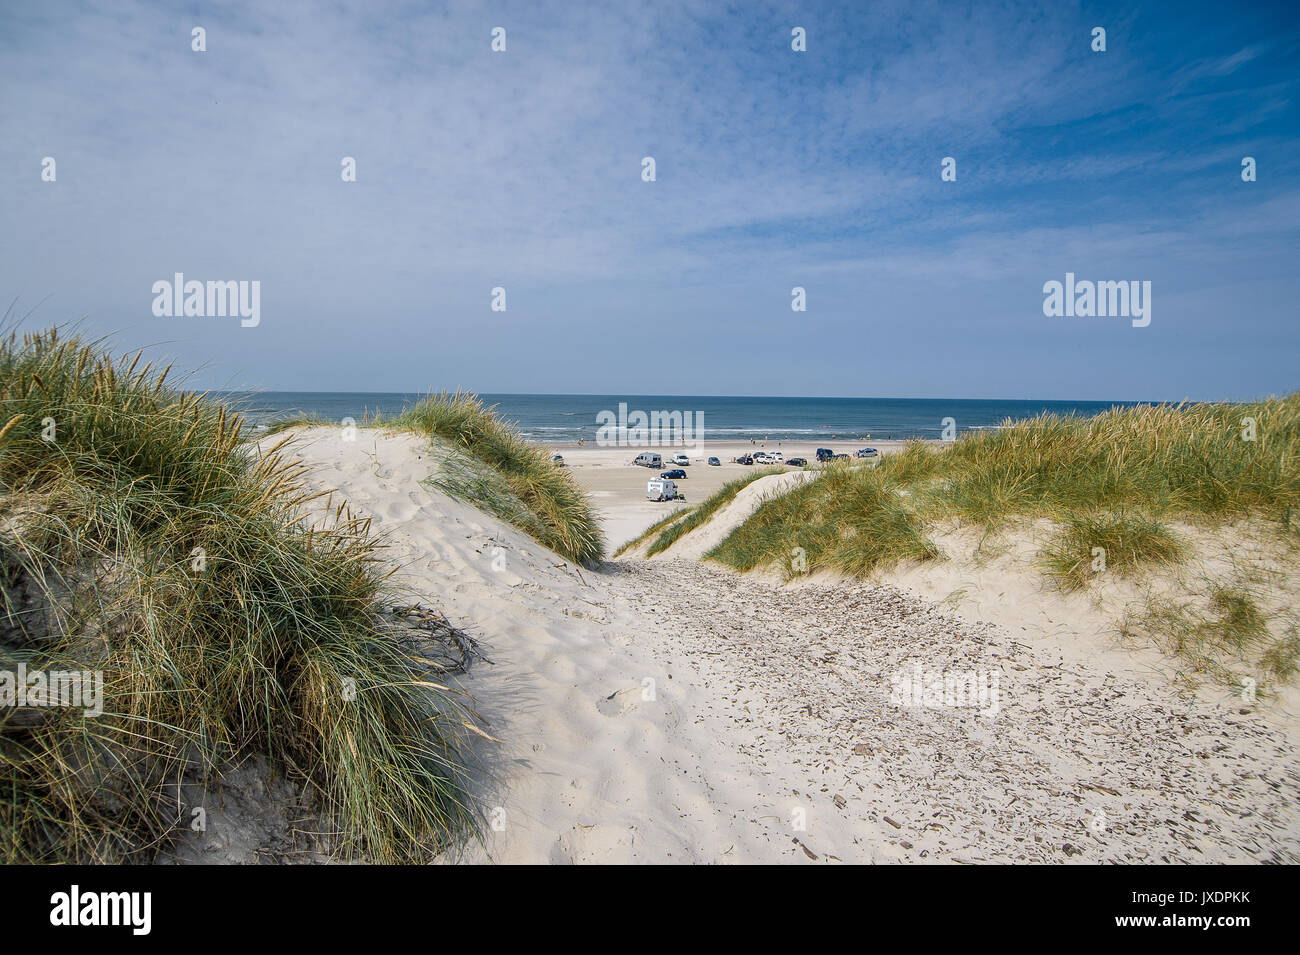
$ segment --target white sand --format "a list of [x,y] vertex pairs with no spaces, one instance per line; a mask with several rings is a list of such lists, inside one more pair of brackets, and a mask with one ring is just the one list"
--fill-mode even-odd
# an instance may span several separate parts
[[[494,665],[479,665],[465,682],[501,746],[491,746],[496,774],[480,795],[503,824],[466,858],[501,862],[1298,861],[1297,757],[1287,729],[1234,702],[1180,698],[1163,676],[1119,657],[1094,654],[1071,645],[1072,623],[1040,622],[1032,595],[987,597],[978,606],[1002,603],[1001,625],[977,624],[897,589],[828,581],[786,587],[691,560],[623,561],[600,573],[577,570],[511,527],[419,484],[434,466],[429,449],[416,437],[365,431],[349,444],[335,428],[304,431],[298,453],[315,466],[315,484],[338,490],[388,538],[404,584],[482,640]],[[1000,672],[1002,706],[992,719],[963,708],[906,707],[890,701],[890,675],[917,664]],[[589,463],[616,505],[631,508],[648,472],[596,458]],[[693,479],[695,489],[741,469]],[[951,583],[930,581],[936,596]]]
[[[373,517],[375,530],[390,537],[392,559],[406,568],[402,581],[484,642],[493,665],[477,667],[466,682],[491,733],[506,741],[495,755],[500,786],[484,794],[487,806],[504,811],[505,826],[469,858],[504,862],[763,861],[793,854],[784,822],[797,801],[783,785],[755,793],[748,763],[697,717],[708,708],[709,689],[686,679],[655,651],[655,635],[663,628],[652,608],[635,605],[610,576],[579,571],[516,530],[418,483],[433,467],[425,443],[408,435],[381,436],[365,431],[352,443],[343,442],[338,430],[319,428],[304,432],[297,452],[315,466],[314,484],[339,489],[359,512]],[[649,680],[653,681],[654,700],[642,699]]]
[[[703,453],[686,449],[693,462],[686,469],[688,478],[677,481],[679,491],[685,495],[686,503],[652,502],[645,499],[646,481],[675,466],[666,463],[663,470],[629,466],[641,449],[557,446],[576,479],[602,513],[605,532],[611,553],[673,510],[702,502],[727,481],[764,469],[765,465],[749,466],[732,463],[736,457],[760,450],[781,451],[785,458],[800,457],[815,462],[815,449],[820,446],[851,455],[861,447],[874,447],[882,454],[892,453],[905,445],[899,441],[832,441],[805,442],[707,442]],[[655,448],[666,460],[683,449]],[[710,466],[705,463],[710,455],[718,457],[722,466]]]

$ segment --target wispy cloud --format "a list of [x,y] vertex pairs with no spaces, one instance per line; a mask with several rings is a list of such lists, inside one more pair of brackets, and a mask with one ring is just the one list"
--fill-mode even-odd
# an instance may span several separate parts
[[[768,329],[744,347],[788,368],[781,391],[823,392],[976,393],[988,372],[1032,388],[1040,376],[1017,378],[1027,348],[1043,361],[1063,332],[1042,322],[1033,288],[1076,262],[1135,262],[1160,275],[1164,292],[1204,286],[1214,266],[1224,287],[1261,289],[1241,307],[1267,311],[1300,292],[1293,274],[1254,267],[1297,249],[1293,16],[1226,18],[1208,39],[1195,9],[1150,6],[1110,14],[1075,5],[994,3],[965,7],[899,1],[880,4],[647,4],[451,3],[438,10],[407,4],[236,3],[192,13],[131,1],[108,9],[57,3],[0,12],[0,180],[10,227],[0,237],[0,290],[28,303],[52,294],[42,319],[89,317],[92,329],[119,330],[124,346],[163,339],[184,363],[211,363],[213,383],[236,379],[273,387],[429,388],[462,383],[486,391],[656,389],[663,363],[717,391],[772,390],[728,363],[727,343],[708,327]],[[264,281],[264,321],[255,333],[213,323],[165,322],[149,314],[149,284],[174,272]],[[930,347],[953,307],[912,283],[937,289],[979,283],[978,360],[940,380],[902,366],[866,381],[841,355],[884,345],[900,355]],[[1189,391],[1222,394],[1285,388],[1291,367],[1241,341],[1234,357],[1181,355]],[[1152,394],[1130,356],[1117,356],[1071,397]],[[770,329],[789,321],[789,288],[812,285],[801,352]],[[625,374],[594,370],[584,348],[642,356]],[[895,327],[853,323],[865,311],[909,314]],[[1202,329],[1218,317],[1191,304],[1178,322]],[[1240,182],[1240,156],[1259,153],[1259,182]],[[510,289],[510,312],[487,311],[493,285]],[[39,161],[57,157],[58,183],[40,182]],[[1107,53],[1089,49],[1092,26],[1108,27]],[[958,182],[940,182],[939,161],[957,158]],[[507,28],[508,52],[490,52],[492,27]],[[791,27],[807,29],[808,53],[790,50]],[[340,182],[342,157],[357,159],[358,182]],[[641,182],[641,157],[656,158],[658,181]],[[207,52],[190,51],[192,27],[207,29]],[[358,357],[374,341],[386,342],[386,361]],[[1294,328],[1293,314],[1264,315],[1280,329]],[[1009,334],[1001,315],[1026,316]],[[1082,387],[1068,372],[1059,387]]]

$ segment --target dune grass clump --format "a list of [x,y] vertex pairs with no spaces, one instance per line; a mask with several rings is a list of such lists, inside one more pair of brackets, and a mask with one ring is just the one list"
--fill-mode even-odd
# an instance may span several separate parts
[[[1129,509],[1211,518],[1259,514],[1288,524],[1300,503],[1300,393],[1281,399],[1239,404],[1185,404],[1115,408],[1090,418],[1046,414],[965,437],[939,451],[931,486],[926,488],[925,502],[931,514],[952,513],[974,522],[994,523],[1016,515],[1056,516],[1095,510]],[[881,469],[896,483],[915,483],[906,472],[907,461],[881,460]]]
[[937,558],[938,551],[915,514],[904,505],[897,492],[887,487],[874,468],[837,465],[825,468],[816,480],[804,482],[787,493],[765,501],[745,523],[705,556],[741,570],[776,564],[789,576],[828,568],[859,575],[903,561],[923,561]]
[[1267,620],[1253,596],[1240,587],[1217,587],[1211,595],[1210,608],[1213,615],[1213,627],[1222,642],[1238,648],[1244,648],[1268,638]]
[[722,507],[734,499],[740,491],[758,479],[774,474],[784,473],[781,468],[765,468],[727,482],[706,500],[692,510],[680,521],[671,524],[661,531],[647,551],[647,557],[666,550],[682,536],[700,526]]
[[1160,522],[1121,512],[1120,513],[1073,515],[1066,517],[1056,540],[1043,551],[1043,563],[1048,572],[1067,591],[1081,589],[1097,574],[1109,573],[1128,577],[1138,569],[1175,563],[1183,557],[1184,549],[1179,540]]
[[460,694],[447,684],[456,668],[442,651],[456,635],[439,617],[414,608],[393,612],[367,524],[338,507],[329,526],[307,526],[304,509],[316,497],[301,482],[303,467],[285,460],[277,449],[257,459],[240,446],[240,419],[203,397],[167,386],[168,371],[108,357],[97,347],[50,332],[0,340],[0,670],[93,671],[103,674],[102,716],[77,708],[0,707],[0,861],[29,863],[148,861],[190,822],[190,807],[177,804],[177,786],[196,783],[215,794],[224,770],[246,757],[258,757],[305,785],[332,847],[339,855],[388,862],[416,861],[471,834],[478,824],[465,796],[468,733],[478,732]]
[[528,508],[530,526],[521,528],[560,555],[581,564],[592,565],[603,559],[604,542],[599,523],[586,497],[566,469],[554,466],[549,451],[522,438],[512,424],[503,421],[475,395],[443,393],[427,396],[388,424],[392,427],[412,430],[442,439],[493,469],[501,478],[510,494]]
[[[827,565],[845,571],[902,560],[916,551],[916,538],[902,530],[917,521],[924,528],[954,520],[993,529],[1016,519],[1046,519],[1060,524],[1071,539],[1047,557],[1067,578],[1078,579],[1075,548],[1104,547],[1107,534],[1122,533],[1118,567],[1131,558],[1157,561],[1178,560],[1179,552],[1154,524],[1161,515],[1208,522],[1258,514],[1290,528],[1300,505],[1300,394],[1254,403],[1119,407],[1090,418],[1047,414],[973,434],[939,448],[912,441],[900,452],[884,455],[874,468],[852,468],[837,464],[825,470],[829,477],[844,469],[846,476],[815,482],[792,491],[787,505],[769,504],[749,520],[768,535],[797,538],[801,526],[812,524],[841,536],[861,531],[877,538],[867,554],[860,548],[838,548],[826,555]],[[1121,528],[1096,516],[1120,513],[1145,514],[1145,524],[1128,517]],[[847,508],[840,492],[856,488],[858,505]],[[881,507],[884,490],[897,495],[891,507]],[[760,539],[742,527],[736,542]],[[732,549],[731,556],[746,564],[750,558]],[[1089,531],[1099,538],[1084,541]]]
[[1289,627],[1284,635],[1278,639],[1261,655],[1259,663],[1264,670],[1282,680],[1291,679],[1300,669],[1300,627],[1294,624]]
[[514,491],[503,475],[480,460],[457,448],[450,448],[434,474],[424,482],[456,499],[471,502],[474,506],[522,530],[540,542],[550,536],[550,531],[535,512]]
[[1285,680],[1295,674],[1300,664],[1300,634],[1293,609],[1283,612],[1291,622],[1281,637],[1275,637],[1269,625],[1269,615],[1262,609],[1257,595],[1238,585],[1210,584],[1208,599],[1176,599],[1169,596],[1154,598],[1138,609],[1126,613],[1119,632],[1128,639],[1149,642],[1189,661],[1194,671],[1210,675],[1226,686],[1241,682],[1224,661],[1238,661],[1253,665],[1260,675]]

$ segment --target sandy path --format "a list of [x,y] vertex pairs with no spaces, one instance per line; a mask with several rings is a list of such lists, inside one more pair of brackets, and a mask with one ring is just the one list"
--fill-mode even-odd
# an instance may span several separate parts
[[[852,858],[943,861],[1124,862],[1297,861],[1300,857],[1300,762],[1285,738],[1250,711],[1185,700],[1165,686],[1125,678],[1103,667],[1066,659],[1059,651],[1025,645],[997,626],[968,624],[895,587],[812,583],[788,588],[694,562],[642,562],[624,568],[623,581],[651,605],[685,592],[697,599],[678,602],[659,651],[713,691],[706,704],[717,737],[748,756],[757,777],[810,796],[810,820],[836,822],[821,832],[811,824],[804,842],[816,852]],[[998,673],[998,708],[906,706],[891,700],[893,673],[912,673],[918,663],[926,671]],[[856,839],[846,846],[844,821]]]
[[[1295,751],[1253,713],[1180,699],[1170,688],[1016,641],[999,627],[967,623],[895,588],[840,584],[783,587],[692,561],[624,561],[601,573],[579,572],[513,529],[418,483],[434,466],[429,449],[412,436],[367,434],[345,443],[334,428],[305,431],[298,454],[315,465],[314,483],[341,491],[389,540],[404,583],[484,642],[493,664],[478,666],[465,682],[502,745],[490,749],[495,775],[480,795],[499,823],[465,858],[506,862],[1013,861],[1295,861],[1300,858],[1296,805],[1300,785]],[[998,674],[1000,706],[995,716],[964,707],[913,707],[891,702],[891,676],[919,664],[927,669]]]

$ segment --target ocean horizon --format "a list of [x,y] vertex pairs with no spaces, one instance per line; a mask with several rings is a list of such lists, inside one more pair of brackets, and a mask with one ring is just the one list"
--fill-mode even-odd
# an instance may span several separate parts
[[[480,394],[480,398],[528,438],[543,443],[563,444],[595,441],[601,412],[618,413],[621,404],[631,411],[691,412],[703,425],[705,440],[898,439],[938,439],[950,418],[955,433],[993,429],[1008,421],[1033,417],[1043,413],[1089,417],[1113,408],[1155,404],[1141,401],[1073,401],[1013,399],[961,399],[641,395]],[[421,393],[268,391],[264,392],[218,392],[216,397],[242,412],[254,428],[300,414],[338,421],[394,417],[421,398]]]

